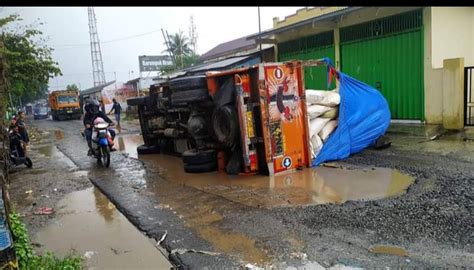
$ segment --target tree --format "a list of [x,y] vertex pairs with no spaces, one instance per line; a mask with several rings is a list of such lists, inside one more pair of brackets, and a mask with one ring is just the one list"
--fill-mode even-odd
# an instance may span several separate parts
[[66,88],[66,90],[79,91],[79,89],[77,85],[75,84],[70,84],[72,85],[67,85]]
[[6,27],[10,23],[17,22],[22,20],[18,15],[14,14],[4,18],[0,18],[0,29],[2,29],[2,38],[5,46],[3,53],[5,57],[7,68],[5,74],[7,80],[10,86],[10,92],[14,101],[21,99],[21,103],[27,103],[46,96],[48,92],[48,85],[49,79],[62,74],[57,62],[54,61],[51,54],[53,49],[49,47],[45,44],[46,40],[42,32],[32,25],[23,26],[18,24],[14,30]]
[[180,69],[184,68],[184,58],[192,53],[189,42],[188,37],[185,36],[182,31],[178,31],[180,32],[174,34],[170,36],[169,44],[168,45],[168,49],[163,52],[171,52],[174,57],[176,61],[177,67]]
[[188,67],[193,66],[199,63],[199,60],[200,56],[196,54],[191,54],[184,57],[184,67]]

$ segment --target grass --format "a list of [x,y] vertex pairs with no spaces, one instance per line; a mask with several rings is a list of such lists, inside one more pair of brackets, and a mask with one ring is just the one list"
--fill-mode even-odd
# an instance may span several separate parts
[[14,245],[18,259],[19,269],[58,270],[71,270],[82,269],[83,258],[73,254],[68,255],[63,258],[59,258],[51,252],[47,252],[42,255],[37,255],[31,245],[26,226],[22,221],[20,217],[17,213],[12,213],[10,216],[10,223],[14,240]]

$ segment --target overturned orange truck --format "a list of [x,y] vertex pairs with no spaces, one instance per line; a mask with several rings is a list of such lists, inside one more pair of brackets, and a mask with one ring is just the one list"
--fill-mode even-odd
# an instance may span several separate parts
[[[218,71],[209,70],[203,74],[189,74],[152,85],[149,96],[134,98],[127,100],[128,105],[137,106],[144,144],[137,148],[138,154],[158,153],[182,156],[184,170],[189,173],[206,172],[218,170],[233,174],[249,175],[256,174],[274,175],[319,164],[323,160],[339,159],[361,150],[374,143],[387,130],[390,120],[390,114],[386,101],[378,91],[367,85],[336,71],[332,66],[329,70],[342,78],[341,83],[346,85],[341,92],[341,112],[335,121],[343,119],[341,127],[334,130],[334,134],[324,139],[330,142],[322,146],[321,153],[316,157],[314,153],[314,138],[320,137],[309,133],[315,130],[310,125],[304,85],[303,64],[300,60],[281,63],[262,63],[249,67]],[[342,99],[342,91],[346,97],[355,97]]]
[[182,156],[184,170],[190,173],[205,172],[218,170],[233,174],[276,174],[310,166],[311,160],[309,148],[308,127],[302,64],[298,61],[283,63],[261,63],[254,66],[221,71],[209,71],[204,74],[178,77],[151,86],[149,96],[129,99],[127,103],[131,106],[138,106],[138,110],[142,134],[145,144],[137,148],[138,154],[158,153]]

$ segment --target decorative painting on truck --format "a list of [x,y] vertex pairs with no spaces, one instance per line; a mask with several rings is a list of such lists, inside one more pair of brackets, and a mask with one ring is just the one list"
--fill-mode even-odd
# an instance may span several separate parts
[[308,161],[305,134],[306,127],[305,123],[306,115],[303,110],[304,94],[304,89],[299,77],[302,71],[301,65],[293,63],[287,64],[265,64],[264,68],[265,84],[268,105],[267,107],[269,119],[268,123],[268,127],[271,144],[271,150],[274,172],[275,173],[291,170],[307,165]]

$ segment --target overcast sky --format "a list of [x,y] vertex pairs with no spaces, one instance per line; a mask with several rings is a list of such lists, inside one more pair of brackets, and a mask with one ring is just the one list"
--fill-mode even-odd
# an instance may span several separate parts
[[[160,29],[165,29],[171,34],[181,30],[188,36],[190,16],[193,15],[198,34],[197,47],[198,54],[202,54],[221,43],[258,32],[258,7],[96,7],[95,10],[104,66],[106,81],[115,80],[123,82],[139,76],[138,65],[138,55],[161,55],[165,49],[164,41]],[[67,84],[75,83],[82,89],[92,88],[93,83],[89,33],[87,7],[5,7],[0,9],[0,17],[4,17],[13,13],[19,14],[24,20],[22,24],[30,23],[38,19],[46,24],[39,27],[49,38],[48,45],[55,49],[52,56],[58,62],[63,73],[62,77],[55,78],[50,81],[50,90],[65,88]],[[278,17],[282,19],[303,7],[260,7],[262,31],[273,27],[272,17]],[[112,41],[141,34],[147,34],[118,41]]]

